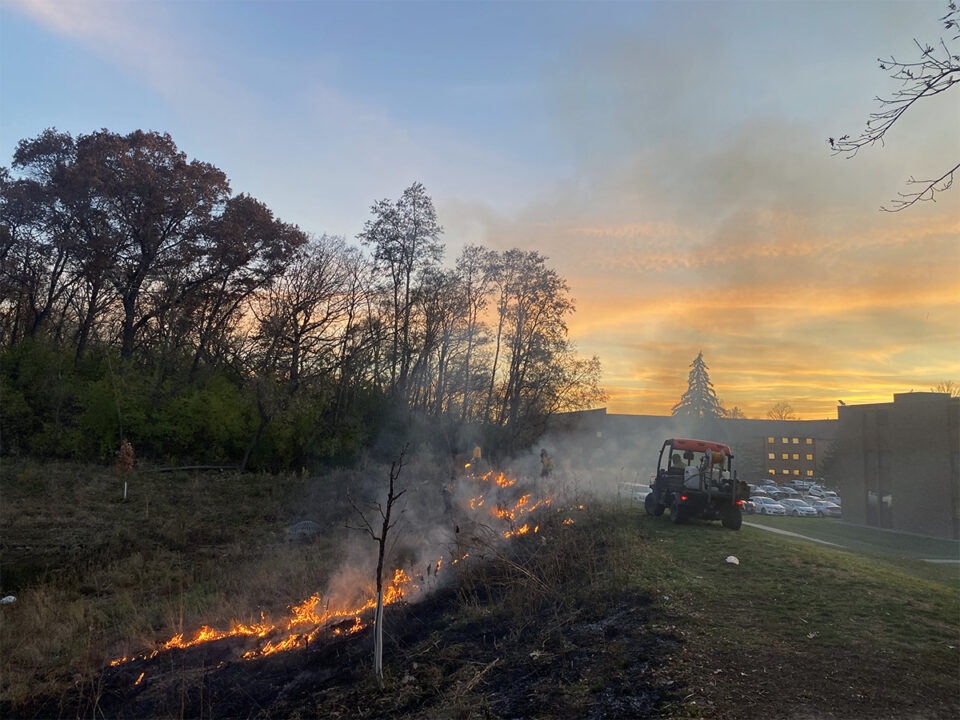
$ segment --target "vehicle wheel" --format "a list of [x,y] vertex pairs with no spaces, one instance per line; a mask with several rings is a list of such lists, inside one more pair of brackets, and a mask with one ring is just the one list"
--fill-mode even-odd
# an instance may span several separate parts
[[760,514],[764,514],[763,515],[767,514],[766,508],[765,507],[761,507]]
[[791,513],[791,516],[795,517],[799,517],[799,512],[795,510]]
[[823,518],[824,517],[824,513],[822,511],[818,511],[817,514],[817,515],[819,518]]
[[662,515],[665,509],[663,505],[656,502],[653,491],[647,495],[644,501],[645,510],[648,515],[654,516],[658,516]]
[[670,513],[671,511],[671,521],[676,524],[683,523],[686,519],[684,511],[680,506],[678,500],[674,500],[671,506]]
[[734,506],[723,509],[721,518],[723,527],[733,530],[739,530],[742,525],[742,513],[739,506]]

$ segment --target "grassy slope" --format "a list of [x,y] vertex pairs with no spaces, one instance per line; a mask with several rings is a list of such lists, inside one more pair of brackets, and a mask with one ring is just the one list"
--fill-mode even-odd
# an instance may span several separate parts
[[[444,634],[386,660],[394,682],[411,670],[403,659],[418,658],[420,675],[435,672],[435,686],[421,678],[419,692],[404,684],[405,707],[400,711],[367,684],[329,694],[330,706],[368,707],[390,716],[585,716],[600,706],[615,714],[616,702],[644,700],[625,693],[608,697],[612,684],[652,683],[661,714],[718,717],[953,717],[960,712],[957,684],[960,602],[951,569],[882,554],[857,554],[747,528],[733,533],[712,522],[673,526],[666,517],[650,518],[637,506],[605,509],[595,502],[570,527],[554,523],[550,539],[519,558],[461,576],[456,605],[444,614]],[[120,503],[121,480],[98,468],[6,464],[0,470],[4,577],[16,582],[17,604],[4,607],[0,635],[4,700],[16,703],[38,693],[56,693],[90,680],[106,659],[169,637],[172,631],[252,616],[260,604],[280,608],[311,593],[332,558],[332,538],[304,547],[282,543],[283,528],[296,520],[309,484],[296,478],[145,475],[131,479],[131,500]],[[830,530],[831,524],[813,521],[802,528]],[[530,686],[529,674],[542,667],[538,682]],[[740,558],[739,567],[723,561],[729,554]]]
[[[666,518],[651,518],[637,510],[633,515],[641,538],[634,554],[636,582],[656,593],[665,612],[684,625],[689,642],[685,652],[695,660],[684,671],[696,701],[715,708],[710,714],[763,717],[775,697],[782,707],[801,706],[824,716],[837,711],[839,717],[892,716],[948,717],[959,709],[957,684],[960,605],[955,581],[937,575],[945,568],[923,564],[924,578],[905,572],[897,557],[853,553],[745,527],[738,533],[723,531],[718,524],[696,523],[681,527],[672,526]],[[728,554],[739,558],[739,566],[724,562]]]
[[231,618],[254,621],[258,610],[283,609],[292,599],[308,598],[321,571],[315,558],[323,545],[307,548],[283,543],[283,529],[298,518],[290,509],[305,490],[305,482],[295,477],[197,475],[179,474],[127,475],[128,500],[122,503],[123,481],[107,468],[61,464],[42,465],[4,460],[0,468],[0,526],[2,530],[2,593],[17,596],[15,605],[4,606],[0,645],[3,699],[15,702],[38,692],[53,692],[89,680],[107,659],[139,650],[182,631],[191,632],[204,623],[226,625]]

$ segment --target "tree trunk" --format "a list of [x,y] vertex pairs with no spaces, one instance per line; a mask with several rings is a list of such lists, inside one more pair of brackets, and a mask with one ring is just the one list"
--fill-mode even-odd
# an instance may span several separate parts
[[262,433],[270,419],[268,414],[264,410],[262,405],[258,400],[258,413],[260,417],[260,422],[253,438],[247,448],[244,456],[239,468],[240,473],[246,470],[250,455],[262,436]]
[[89,339],[90,332],[92,328],[96,313],[100,292],[103,282],[99,280],[92,283],[91,288],[90,300],[79,329],[77,347],[75,358],[75,363],[80,360],[85,352]]

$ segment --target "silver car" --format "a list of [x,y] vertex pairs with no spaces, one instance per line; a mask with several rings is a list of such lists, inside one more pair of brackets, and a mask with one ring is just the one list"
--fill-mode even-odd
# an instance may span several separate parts
[[781,516],[786,515],[786,511],[783,505],[770,498],[762,497],[753,498],[757,514],[766,515],[777,515]]
[[817,500],[811,503],[811,506],[816,510],[819,517],[842,517],[842,511],[840,507],[834,503],[826,500]]
[[780,501],[789,515],[796,517],[817,517],[818,513],[815,509],[802,500],[795,498],[786,498]]

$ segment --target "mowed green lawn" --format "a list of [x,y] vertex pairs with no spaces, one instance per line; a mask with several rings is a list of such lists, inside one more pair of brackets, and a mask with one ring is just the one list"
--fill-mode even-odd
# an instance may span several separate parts
[[[639,540],[630,558],[635,583],[655,594],[657,603],[688,637],[680,672],[706,717],[786,717],[811,713],[817,717],[956,717],[960,710],[960,688],[956,682],[960,659],[960,586],[957,566],[924,562],[920,557],[950,557],[957,544],[853,527],[831,520],[748,516],[748,521],[848,546],[834,547],[747,526],[736,532],[723,529],[718,522],[693,521],[679,526],[671,523],[667,514],[657,518],[633,510]],[[740,564],[727,563],[728,556],[735,556]]]
[[[845,523],[838,519],[820,518],[801,518],[746,515],[744,522],[793,533],[825,542],[832,543],[840,549],[864,555],[895,566],[915,576],[930,579],[960,589],[960,542],[950,540],[912,535]],[[783,536],[795,542],[809,542],[801,539]]]

